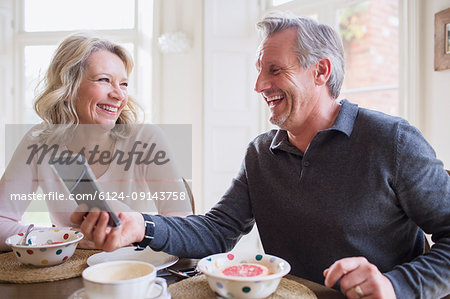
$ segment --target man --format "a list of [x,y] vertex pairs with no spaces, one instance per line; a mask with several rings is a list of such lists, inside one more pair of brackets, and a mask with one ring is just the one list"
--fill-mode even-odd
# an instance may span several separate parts
[[[121,214],[123,229],[109,230],[106,226],[108,218],[105,213],[90,213],[83,222],[81,213],[73,213],[72,222],[81,224],[82,231],[100,247],[108,251],[133,242],[179,256],[201,257],[214,253],[230,250],[242,234],[248,233],[256,220],[265,252],[285,258],[292,266],[292,274],[330,286],[338,285],[347,298],[437,298],[450,293],[450,180],[432,149],[417,130],[401,119],[360,108],[346,101],[336,102],[343,79],[344,68],[342,44],[336,32],[331,28],[311,20],[278,14],[266,17],[258,26],[264,37],[257,53],[257,65],[258,74],[255,89],[266,101],[270,110],[270,121],[280,128],[258,136],[249,146],[240,171],[223,197],[205,216],[192,216],[180,218],[131,214]],[[422,254],[424,249],[424,235],[422,230],[433,234],[434,246],[427,254]]]

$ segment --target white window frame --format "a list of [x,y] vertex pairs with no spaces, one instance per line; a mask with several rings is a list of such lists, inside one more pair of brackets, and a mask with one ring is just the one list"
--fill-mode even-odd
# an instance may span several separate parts
[[[400,55],[399,60],[400,65],[399,80],[399,86],[386,86],[381,90],[387,90],[398,87],[399,91],[399,115],[409,120],[411,123],[420,128],[422,124],[421,121],[419,91],[419,63],[420,59],[418,51],[419,47],[419,22],[420,0],[399,0],[399,51]],[[337,25],[334,21],[336,11],[343,7],[363,1],[364,0],[317,0],[313,1],[305,0],[296,0],[277,6],[272,6],[272,0],[264,0],[267,11],[274,10],[290,11],[297,14],[306,15],[310,15],[316,13],[315,7],[320,7],[319,22],[325,23],[337,29]],[[341,92],[356,92],[361,90],[344,90]],[[382,87],[373,87],[373,91],[378,90]]]
[[[153,16],[139,8],[143,1],[150,1],[148,0],[134,0],[135,4],[135,18],[133,28],[129,29],[99,30],[93,30],[103,37],[107,38],[119,43],[130,43],[134,44],[133,57],[135,65],[130,79],[131,87],[130,94],[137,100],[144,110],[145,118],[145,122],[153,121],[153,113],[157,104],[153,100],[158,92],[152,87],[159,85],[152,82],[152,78],[157,78],[152,70],[152,64],[154,49],[154,43],[153,38],[156,24],[160,21],[156,19],[159,14],[156,9],[160,6],[156,4],[157,0],[154,0]],[[14,2],[14,61],[13,65],[14,73],[14,102],[10,108],[7,123],[23,123],[27,121],[22,112],[29,104],[25,98],[25,70],[24,51],[26,46],[35,45],[42,45],[57,44],[70,34],[80,30],[67,31],[26,32],[24,29],[25,19],[25,0],[18,0]],[[153,28],[152,32],[145,32],[141,24],[144,17],[153,17]],[[150,59],[144,59],[142,53],[145,52],[150,55]]]

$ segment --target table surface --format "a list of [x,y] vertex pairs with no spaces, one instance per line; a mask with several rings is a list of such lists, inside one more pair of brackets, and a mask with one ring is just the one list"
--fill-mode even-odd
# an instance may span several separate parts
[[[65,299],[79,289],[83,287],[83,282],[81,277],[74,278],[51,282],[22,284],[6,283],[0,283],[0,298],[19,299],[40,299],[44,298]],[[329,288],[327,288],[322,285],[303,279],[291,276],[289,278],[303,284],[312,290],[319,299],[326,299],[345,298],[341,293]],[[191,259],[180,259],[176,264],[170,267],[171,269],[180,270],[195,267],[197,260]],[[172,275],[163,276],[169,285],[182,279]]]

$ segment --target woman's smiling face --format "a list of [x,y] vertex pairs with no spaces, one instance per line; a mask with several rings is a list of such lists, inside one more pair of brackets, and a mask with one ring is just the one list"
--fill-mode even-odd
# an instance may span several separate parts
[[115,54],[105,50],[100,50],[92,53],[87,60],[87,66],[81,82],[75,104],[75,108],[78,115],[80,124],[99,124],[109,129],[113,128],[120,114],[127,103],[128,99],[128,78],[126,69],[122,60]]

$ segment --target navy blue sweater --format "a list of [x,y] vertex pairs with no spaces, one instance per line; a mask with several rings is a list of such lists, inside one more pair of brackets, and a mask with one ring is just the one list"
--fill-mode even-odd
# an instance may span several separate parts
[[[256,221],[265,252],[285,258],[292,266],[291,274],[320,283],[324,283],[323,270],[340,258],[363,255],[391,280],[398,298],[438,298],[450,292],[450,179],[431,147],[417,130],[402,119],[360,108],[344,100],[334,126],[318,133],[304,153],[289,143],[286,130],[273,130],[257,137],[249,146],[240,171],[223,197],[205,216],[190,216],[186,218],[151,216],[155,225],[153,239],[150,244],[153,249],[160,250],[182,257],[203,257],[210,254],[231,250],[242,234],[248,233]],[[435,244],[429,253],[423,255],[424,245],[424,232],[432,234]]]

